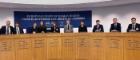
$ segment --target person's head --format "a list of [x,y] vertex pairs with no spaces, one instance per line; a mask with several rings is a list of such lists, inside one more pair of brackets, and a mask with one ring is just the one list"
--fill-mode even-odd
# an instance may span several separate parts
[[38,24],[34,22],[33,25],[33,27],[36,27],[37,25]]
[[56,22],[53,21],[52,24],[54,26],[56,26]]
[[44,25],[43,21],[40,21],[40,25],[43,26]]
[[11,22],[8,20],[7,22],[6,20],[6,25],[9,26],[10,26]]
[[100,20],[96,20],[96,23],[97,25],[100,24]]
[[16,27],[19,27],[19,23],[17,21],[15,24]]
[[118,18],[117,20],[117,18],[113,18],[113,23],[117,23]]
[[84,21],[82,21],[81,20],[80,25],[84,25]]
[[70,24],[70,20],[68,20],[67,19],[66,24]]
[[131,18],[132,25],[133,24],[137,23],[136,22],[136,18]]

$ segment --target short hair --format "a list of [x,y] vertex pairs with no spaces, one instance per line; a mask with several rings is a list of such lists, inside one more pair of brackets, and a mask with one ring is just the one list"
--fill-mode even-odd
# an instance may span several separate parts
[[135,20],[137,19],[133,17],[132,19],[131,17],[131,20],[135,19]]
[[115,19],[119,19],[117,18],[112,18]]
[[84,22],[82,19],[80,22]]
[[96,20],[96,22],[100,22],[100,20]]
[[70,20],[66,20],[66,22],[69,21],[70,23]]
[[19,22],[15,22],[15,24],[19,24]]

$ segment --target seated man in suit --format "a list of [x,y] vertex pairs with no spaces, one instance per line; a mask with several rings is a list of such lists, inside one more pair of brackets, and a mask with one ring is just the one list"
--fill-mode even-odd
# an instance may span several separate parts
[[15,35],[16,34],[23,34],[24,33],[22,28],[20,27],[19,23],[16,22],[14,30]]
[[53,32],[56,33],[54,32],[60,33],[60,29],[56,24],[55,22],[52,23],[51,32]]
[[1,34],[1,27],[0,29],[0,36]]
[[40,21],[40,26],[38,28],[38,32],[41,33],[46,33],[46,28],[48,28],[44,25],[43,21]]
[[33,23],[33,26],[31,28],[31,33],[36,34],[34,33],[38,33],[38,30],[37,23]]
[[1,31],[2,34],[8,34],[6,35],[10,34],[14,34],[14,29],[10,24],[12,23],[10,21],[6,21],[6,25],[4,26],[2,26]]
[[65,33],[69,33],[73,32],[73,27],[70,23],[70,20],[68,20],[67,19],[66,24],[64,27],[64,31]]
[[129,24],[129,25],[127,29],[127,32],[139,32],[140,30],[140,26],[137,22],[136,24],[136,18],[131,18],[131,22],[133,23]]
[[112,23],[110,28],[110,32],[121,32],[121,24],[117,22],[117,18],[113,18],[113,23]]
[[81,32],[87,32],[87,25],[86,27],[83,21],[81,21],[80,24],[79,28],[78,26],[78,31]]
[[104,32],[104,30],[103,25],[100,24],[100,20],[96,20],[96,25],[94,25],[93,32]]

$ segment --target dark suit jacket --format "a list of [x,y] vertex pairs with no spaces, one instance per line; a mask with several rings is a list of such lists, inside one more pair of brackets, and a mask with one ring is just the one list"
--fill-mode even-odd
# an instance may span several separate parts
[[45,26],[42,26],[38,27],[38,32],[41,33],[42,31],[46,33],[46,27]]
[[[22,28],[20,27],[19,26],[20,34],[23,34],[24,33]],[[14,34],[17,34],[16,30],[16,26],[14,29]]]
[[54,27],[51,27],[51,32],[55,32],[54,31],[58,33],[60,32],[60,28],[59,27],[55,27],[55,30]]
[[38,27],[35,28],[31,27],[31,33],[35,32],[38,33]]
[[68,31],[68,26],[66,24],[64,27],[64,33],[72,33],[73,31],[73,25],[70,24],[69,26],[69,30]]
[[[103,25],[100,24],[98,29],[102,29],[101,30],[100,32],[104,32],[104,30]],[[97,25],[94,25],[93,32],[96,32],[97,28]]]
[[1,33],[1,28],[0,30],[0,35]]
[[81,32],[87,32],[87,26],[84,25],[83,27],[79,26],[78,31]]
[[[140,24],[136,23],[135,29],[138,33],[139,30],[140,32]],[[132,28],[132,24],[129,24],[127,29],[127,33],[128,31],[129,33]],[[137,31],[136,29],[137,27],[138,29]]]
[[119,23],[117,23],[117,27],[114,27],[114,22],[112,25],[111,23],[110,32],[113,30],[118,30],[116,31],[121,32],[121,24]]
[[[1,30],[1,34],[6,34],[6,26],[2,26]],[[11,25],[10,27],[11,33],[9,34],[14,34],[14,29]]]

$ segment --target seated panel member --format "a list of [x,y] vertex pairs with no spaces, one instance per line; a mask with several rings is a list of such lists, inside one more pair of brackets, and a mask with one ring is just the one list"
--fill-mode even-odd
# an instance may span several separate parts
[[22,28],[20,27],[19,23],[16,22],[14,30],[15,35],[16,34],[23,34],[24,33]]
[[31,28],[31,33],[36,34],[34,33],[38,33],[38,30],[37,23],[33,23],[33,26]]
[[87,32],[87,25],[86,27],[83,21],[81,21],[80,24],[79,28],[78,26],[78,31],[81,32]]
[[127,29],[127,32],[139,32],[140,30],[140,24],[136,23],[136,18],[131,18],[131,22],[133,23],[129,24],[129,25]]
[[6,21],[6,25],[4,26],[2,26],[1,31],[2,34],[14,34],[14,29],[10,24],[12,23],[10,21]]
[[100,20],[96,20],[96,25],[94,25],[93,32],[104,32],[104,30],[103,25],[100,24]]
[[41,33],[46,33],[46,26],[44,26],[43,20],[42,22],[41,20],[40,25],[38,28],[38,32]]
[[54,33],[56,32],[59,33],[60,32],[60,28],[57,26],[55,22],[52,23],[51,32],[55,32]]
[[70,20],[68,20],[67,19],[66,24],[64,27],[64,31],[65,33],[69,33],[73,32],[73,27],[70,23]]
[[112,23],[110,28],[110,32],[121,32],[121,24],[117,22],[117,18],[113,18],[113,23]]
[[0,36],[1,34],[1,27],[0,29]]

